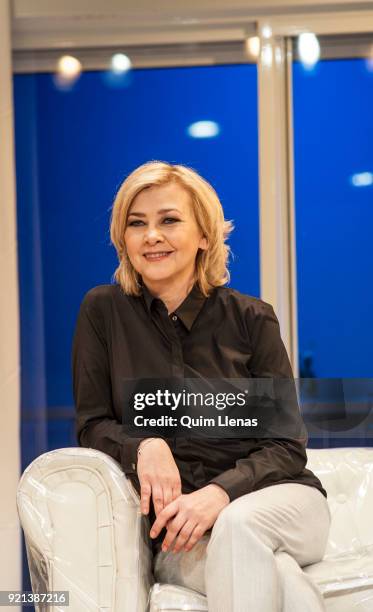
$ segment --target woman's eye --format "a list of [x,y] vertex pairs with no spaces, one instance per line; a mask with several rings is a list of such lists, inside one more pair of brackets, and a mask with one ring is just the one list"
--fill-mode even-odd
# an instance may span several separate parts
[[[132,226],[137,227],[144,224],[145,223],[141,220],[135,220],[128,222],[128,226]],[[179,221],[179,219],[170,217],[168,217],[163,219],[163,223],[168,224],[172,224]]]
[[166,219],[165,217],[164,222],[168,222],[167,221],[174,223],[172,222],[176,222],[180,220],[179,219],[170,217],[167,218]]

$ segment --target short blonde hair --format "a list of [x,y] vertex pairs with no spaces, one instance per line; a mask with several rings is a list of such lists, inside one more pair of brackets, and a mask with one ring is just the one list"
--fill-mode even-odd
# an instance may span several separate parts
[[119,264],[114,274],[114,279],[119,283],[126,294],[137,296],[141,294],[140,281],[140,276],[132,265],[126,252],[124,236],[130,207],[136,196],[144,189],[154,186],[160,186],[173,182],[177,183],[189,192],[196,221],[203,235],[207,238],[208,246],[206,250],[199,249],[196,258],[196,280],[202,293],[207,297],[214,287],[223,285],[229,282],[230,276],[227,265],[231,249],[225,242],[234,228],[233,221],[225,221],[222,205],[213,187],[195,171],[189,167],[158,161],[150,161],[137,168],[124,180],[117,193],[113,204],[110,227],[110,238],[117,252]]

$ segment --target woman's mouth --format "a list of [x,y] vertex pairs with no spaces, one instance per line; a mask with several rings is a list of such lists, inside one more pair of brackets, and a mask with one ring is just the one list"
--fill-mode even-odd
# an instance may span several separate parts
[[145,253],[144,256],[148,261],[158,261],[166,259],[172,252],[163,251],[165,252],[149,253]]

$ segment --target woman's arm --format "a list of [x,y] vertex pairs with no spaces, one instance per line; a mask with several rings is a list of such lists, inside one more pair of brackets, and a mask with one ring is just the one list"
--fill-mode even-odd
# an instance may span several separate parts
[[[156,515],[161,511],[163,507],[181,494],[181,479],[168,442],[161,436],[152,436],[154,441],[141,444],[145,437],[135,438],[126,434],[115,412],[113,404],[108,345],[109,343],[107,329],[111,329],[110,314],[110,303],[101,290],[91,290],[85,297],[81,306],[77,322],[72,351],[73,386],[77,417],[76,426],[78,441],[81,446],[94,448],[102,451],[117,460],[126,474],[138,477],[141,500],[141,509],[144,514],[148,514],[152,498]],[[141,445],[141,456],[136,453]]]
[[[247,457],[237,460],[235,468],[226,471],[210,481],[222,487],[228,494],[231,501],[254,490],[282,480],[291,479],[301,473],[307,462],[306,450],[307,436],[304,426],[302,432],[302,437],[295,439],[290,435],[275,439],[265,438],[256,440],[256,444],[250,451]],[[286,408],[283,402],[287,400],[286,415],[284,410],[284,421],[288,418],[289,412],[294,412],[294,422],[298,420],[302,423],[300,416],[292,370],[286,350],[281,338],[278,320],[271,305],[261,301],[256,304],[255,311],[248,311],[246,320],[252,355],[249,365],[251,376],[258,378],[273,378],[276,390],[276,379],[289,379],[285,384],[287,399],[282,399],[278,402],[279,410]],[[281,422],[281,414],[278,414],[279,422]]]
[[105,326],[109,326],[109,321],[105,320],[109,315],[109,309],[107,303],[105,309],[105,295],[94,289],[86,294],[81,305],[78,317],[73,342],[72,357],[73,390],[76,409],[76,429],[78,441],[81,446],[94,448],[100,450],[109,455],[119,462],[126,474],[136,474],[137,456],[137,449],[143,438],[135,438],[125,434],[122,425],[114,415],[107,337]]

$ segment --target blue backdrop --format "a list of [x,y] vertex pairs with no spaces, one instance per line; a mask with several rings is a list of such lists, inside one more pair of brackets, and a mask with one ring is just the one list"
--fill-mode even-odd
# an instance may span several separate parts
[[[14,80],[16,131],[18,225],[22,347],[22,367],[23,465],[45,450],[75,443],[73,428],[73,405],[70,368],[71,341],[78,309],[84,293],[96,284],[109,283],[116,265],[116,255],[109,242],[109,216],[115,193],[125,176],[137,166],[153,158],[192,166],[214,185],[222,201],[227,219],[233,219],[237,225],[230,242],[235,258],[231,266],[233,286],[244,292],[259,296],[258,190],[256,65],[224,66],[136,70],[126,77],[113,79],[105,72],[84,73],[70,90],[60,90],[50,74],[18,75]],[[187,127],[200,120],[215,121],[219,133],[213,138],[190,138]]]

